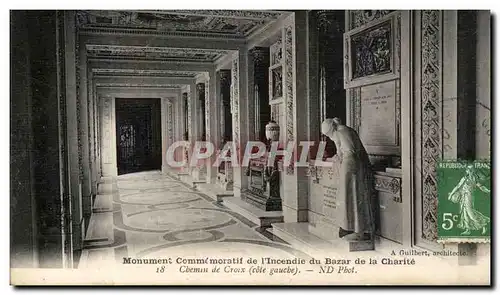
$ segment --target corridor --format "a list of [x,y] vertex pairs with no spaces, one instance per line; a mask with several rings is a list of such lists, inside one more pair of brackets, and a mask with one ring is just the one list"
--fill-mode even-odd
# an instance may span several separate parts
[[[354,273],[354,267],[369,279],[362,283],[431,282],[446,274],[448,282],[471,283],[470,273],[485,281],[489,272],[491,226],[464,242],[459,227],[460,206],[448,198],[448,188],[458,187],[452,182],[442,186],[449,178],[436,168],[443,161],[481,160],[481,170],[491,166],[491,29],[490,11],[424,10],[22,10],[10,12],[11,51],[10,140],[10,265],[24,281],[28,271],[40,270],[40,282],[61,282],[59,274],[49,281],[47,273],[59,270],[74,275],[70,283],[120,284],[157,283],[156,277],[149,277],[164,267],[170,282],[219,284],[219,278],[204,276],[215,263],[198,263],[207,259],[248,259],[254,267],[293,267],[302,274],[273,283],[361,283],[359,276],[328,276],[327,269],[338,259],[351,262],[336,267],[337,274]],[[482,208],[480,214],[490,217],[489,169],[481,183],[485,190],[466,206]],[[183,272],[203,272],[202,276],[171,277]],[[255,282],[254,277],[241,277],[241,285]],[[281,264],[281,258],[302,261]],[[453,171],[456,182],[463,171]],[[404,265],[408,260],[416,262],[411,267]],[[267,258],[278,261],[260,263]]]
[[136,259],[152,257],[156,258],[179,257],[245,257],[265,255],[275,258],[289,258],[300,257],[307,260],[308,256],[254,223],[241,215],[232,211],[201,192],[191,189],[181,182],[165,175],[158,171],[134,173],[119,176],[115,179],[105,179],[99,186],[100,190],[95,202],[84,248],[78,268],[100,268],[123,264],[124,258],[129,257]]

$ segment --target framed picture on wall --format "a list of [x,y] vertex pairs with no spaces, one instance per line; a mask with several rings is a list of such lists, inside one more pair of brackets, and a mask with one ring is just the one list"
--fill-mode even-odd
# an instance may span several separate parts
[[400,74],[400,21],[398,12],[394,12],[376,21],[370,22],[360,27],[344,33],[344,89],[378,83],[399,78]]

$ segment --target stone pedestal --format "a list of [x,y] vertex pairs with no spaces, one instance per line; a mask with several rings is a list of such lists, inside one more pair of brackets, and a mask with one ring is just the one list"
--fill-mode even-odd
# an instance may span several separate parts
[[308,228],[309,232],[335,245],[340,245],[339,250],[349,251],[350,252],[375,250],[375,245],[374,240],[358,241],[348,241],[339,237],[339,227],[335,224],[330,219],[326,218],[322,218],[315,224],[309,224]]
[[374,244],[373,240],[361,241],[349,241],[339,237],[339,222],[345,217],[346,211],[345,204],[337,198],[339,187],[339,165],[329,162],[321,162],[317,161],[316,165],[329,165],[330,167],[315,166],[310,172],[310,176],[313,180],[311,184],[311,195],[316,199],[311,201],[311,210],[315,211],[321,214],[310,225],[310,232],[325,240],[329,241],[336,244],[341,243],[346,247],[345,251],[359,251],[374,250]]
[[238,213],[250,220],[256,224],[261,227],[269,227],[275,223],[279,223],[283,222],[283,216],[281,211],[265,211],[250,204],[246,202],[239,198],[224,198],[223,203],[225,206]]
[[191,171],[191,174],[194,182],[206,182],[207,174],[207,167],[204,165],[201,166],[193,167]]
[[246,173],[248,179],[248,190],[245,190],[240,197],[245,201],[265,211],[281,211],[282,207],[282,201],[280,197],[279,172],[276,167],[266,167],[266,159],[264,159],[251,161]]
[[219,167],[217,175],[216,184],[222,189],[226,191],[232,191],[233,189],[233,173],[232,168],[230,162],[223,162]]

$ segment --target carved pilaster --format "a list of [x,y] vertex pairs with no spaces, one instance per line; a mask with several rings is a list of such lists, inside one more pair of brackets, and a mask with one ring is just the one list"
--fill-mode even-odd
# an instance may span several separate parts
[[[286,131],[285,136],[287,142],[293,142],[295,139],[294,135],[295,111],[294,112],[295,104],[295,95],[294,91],[295,71],[294,66],[295,62],[294,57],[294,48],[293,44],[294,40],[293,32],[294,28],[290,25],[285,28],[285,40],[284,44],[285,58],[285,80],[286,102]],[[286,174],[291,176],[294,172],[293,160],[290,164],[286,169]]]
[[437,162],[442,156],[442,140],[441,136],[442,122],[442,88],[441,61],[442,43],[441,39],[442,29],[442,20],[440,11],[421,11],[421,23],[422,41],[421,59],[422,63],[421,68],[421,130],[422,138],[421,142],[422,156],[422,205],[422,237],[427,240],[434,241],[437,239],[437,190],[436,167]]
[[349,89],[350,98],[351,118],[351,122],[352,128],[358,132],[359,133],[360,122],[361,118],[361,88],[357,87],[359,88],[353,88]]
[[174,125],[175,123],[173,119],[173,106],[172,102],[168,99],[167,100],[167,105],[166,103],[167,113],[167,118],[166,116],[167,122],[167,135],[168,143],[171,144],[174,142],[174,132],[175,128]]
[[[81,109],[80,85],[81,81],[80,69],[79,38],[79,32],[77,27],[76,31],[75,42],[75,57],[76,79],[76,95],[77,117],[77,129],[78,137],[77,135],[78,147],[78,154],[79,174],[79,178],[80,184],[83,180],[83,163],[82,132]],[[75,17],[78,18],[78,16]]]

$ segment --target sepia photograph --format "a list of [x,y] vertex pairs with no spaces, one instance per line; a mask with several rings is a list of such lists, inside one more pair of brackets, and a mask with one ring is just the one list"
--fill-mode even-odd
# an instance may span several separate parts
[[10,88],[9,283],[13,286],[131,286],[424,286],[491,286],[493,218],[492,139],[492,75],[493,13],[489,10],[463,10],[213,9],[123,9],[115,3],[116,9],[10,10]]

